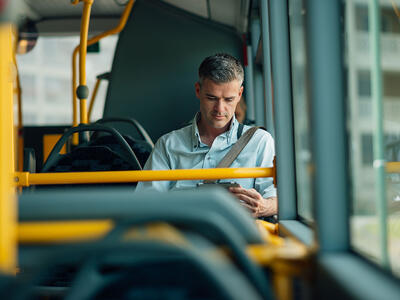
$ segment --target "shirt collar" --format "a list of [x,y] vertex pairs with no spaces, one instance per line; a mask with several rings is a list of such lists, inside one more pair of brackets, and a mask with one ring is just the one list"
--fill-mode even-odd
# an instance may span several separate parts
[[[200,147],[201,141],[199,132],[197,124],[201,116],[200,112],[197,112],[192,122],[192,150],[194,150]],[[235,141],[234,140],[235,136],[236,138],[236,133],[238,129],[239,122],[236,119],[234,115],[228,131],[224,133],[222,133],[226,135],[228,145]]]
[[192,122],[192,150],[193,150],[197,149],[200,145],[201,142],[198,128],[197,123],[200,118],[200,112],[197,112]]
[[236,119],[234,114],[232,120],[229,130],[226,133],[227,137],[227,141],[228,145],[232,143],[234,141],[233,138],[236,137],[236,133],[238,129],[238,125],[239,123]]

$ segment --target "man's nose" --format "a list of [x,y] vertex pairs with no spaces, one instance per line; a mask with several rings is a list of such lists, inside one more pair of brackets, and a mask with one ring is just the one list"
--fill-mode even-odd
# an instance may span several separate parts
[[214,109],[215,109],[215,111],[219,112],[223,112],[224,108],[223,107],[223,101],[219,100],[220,101],[216,101]]

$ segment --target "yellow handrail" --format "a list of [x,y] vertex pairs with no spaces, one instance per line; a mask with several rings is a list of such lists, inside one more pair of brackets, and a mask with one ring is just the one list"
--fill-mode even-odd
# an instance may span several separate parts
[[395,3],[393,0],[391,0],[392,6],[394,10],[397,17],[400,18],[400,12]]
[[14,91],[17,95],[17,115],[18,121],[17,132],[17,170],[22,172],[23,168],[23,155],[24,139],[22,133],[23,126],[22,107],[22,93],[19,73],[18,66],[16,58],[16,44],[15,46],[13,56],[13,62],[15,66],[16,76],[16,85]]
[[[80,37],[79,58],[79,85],[87,89],[86,82],[86,64],[87,46],[89,25],[91,9],[94,0],[82,0],[84,3],[82,18],[81,27]],[[86,105],[87,97],[80,95],[80,120],[82,124],[87,124],[87,114]]]
[[92,95],[91,100],[89,106],[88,115],[87,117],[89,123],[90,121],[91,115],[94,105],[94,104],[97,94],[101,81],[101,78],[97,78],[97,79]]
[[93,240],[99,239],[105,236],[114,226],[113,220],[80,220],[78,221],[62,221],[30,222],[23,222],[19,224],[17,232],[18,236],[18,241],[21,243],[48,243],[72,241]]
[[387,162],[386,165],[386,172],[389,173],[400,173],[400,162]]
[[0,272],[11,274],[15,274],[16,261],[17,257],[17,240],[16,233],[17,211],[13,175],[15,170],[14,149],[14,143],[13,102],[13,75],[15,75],[13,60],[13,28],[11,24],[1,24],[0,27]]
[[166,180],[170,181],[183,180],[196,180],[209,179],[213,180],[220,179],[245,178],[270,177],[274,177],[274,168],[217,168],[213,169],[190,169],[168,170],[123,171],[80,172],[72,173],[39,173],[17,172],[15,174],[16,186],[44,185],[61,184],[81,184],[104,183],[127,183],[141,181],[161,181]]
[[[92,38],[87,41],[87,46],[94,44],[100,40],[108,36],[119,33],[125,27],[127,20],[129,16],[135,0],[130,0],[127,4],[124,11],[121,16],[119,24],[116,27],[98,35]],[[76,60],[78,52],[80,48],[80,44],[73,50],[72,61],[72,94],[73,100],[72,98],[73,104],[73,127],[78,126],[77,111],[77,100],[76,91],[77,87],[76,72]],[[73,144],[78,144],[77,139],[77,135],[74,135]],[[81,113],[82,115],[82,110]]]
[[[18,224],[18,240],[20,243],[31,244],[36,243],[47,244],[64,243],[68,242],[71,243],[85,241],[92,241],[99,240],[115,228],[115,222],[110,219],[101,219],[99,220],[82,220],[44,221],[22,222]],[[132,227],[121,237],[125,240],[132,239],[157,239],[180,244],[185,243],[183,236],[172,226],[163,222],[154,222],[139,228]]]

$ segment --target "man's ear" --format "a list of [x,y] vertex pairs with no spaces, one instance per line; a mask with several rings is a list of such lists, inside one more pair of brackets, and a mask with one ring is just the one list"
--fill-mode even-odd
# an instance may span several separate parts
[[242,85],[240,88],[239,95],[239,100],[241,98],[244,88]]
[[197,82],[196,81],[195,86],[196,97],[200,99],[200,89],[201,87],[199,82]]

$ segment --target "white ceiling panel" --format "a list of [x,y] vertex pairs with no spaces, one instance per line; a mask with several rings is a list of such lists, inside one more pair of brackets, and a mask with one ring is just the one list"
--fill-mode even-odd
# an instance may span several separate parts
[[[245,32],[248,7],[250,0],[162,0],[164,2],[199,16],[236,28],[240,32]],[[72,6],[70,0],[24,0],[25,5],[24,14],[34,20],[67,18],[74,19],[82,16],[83,2]],[[92,7],[92,17],[98,18],[105,17],[114,17],[116,18],[120,16],[128,0],[95,0]]]
[[[39,15],[43,18],[64,17],[80,17],[82,13],[83,3],[80,3],[76,5],[71,4],[70,0],[25,0],[25,2],[30,9],[35,13]],[[97,0],[93,2],[92,10],[91,14],[98,16],[116,16],[121,14],[124,8],[125,7],[116,3],[123,3],[126,1],[118,0],[120,1],[108,0]]]
[[235,28],[240,32],[245,32],[247,28],[247,17],[249,9],[250,0],[209,0],[210,6],[211,15],[211,19],[218,22],[231,26]]
[[236,23],[236,13],[238,10],[238,4],[240,7],[240,0],[210,0],[211,19],[215,21],[235,27]]

